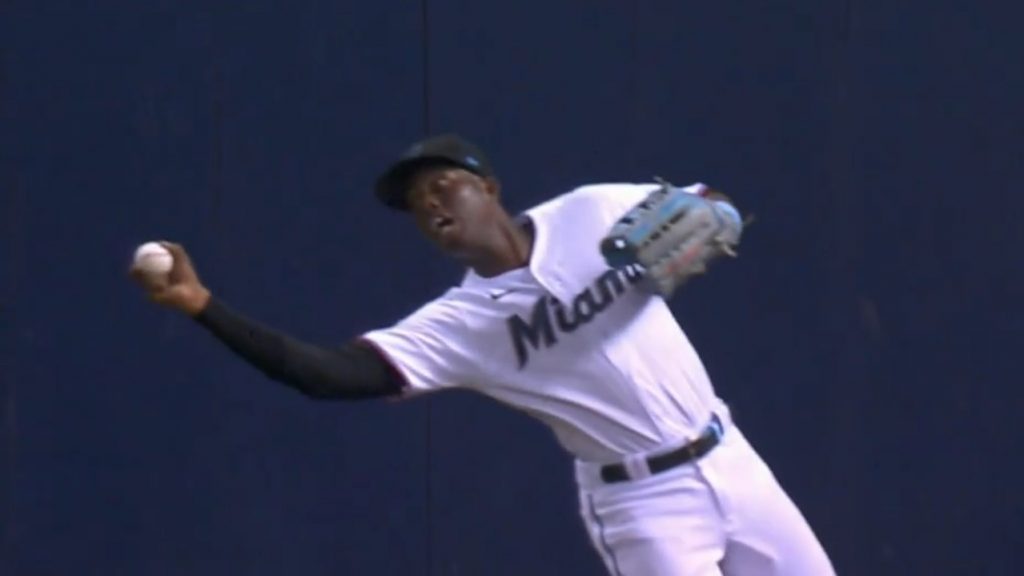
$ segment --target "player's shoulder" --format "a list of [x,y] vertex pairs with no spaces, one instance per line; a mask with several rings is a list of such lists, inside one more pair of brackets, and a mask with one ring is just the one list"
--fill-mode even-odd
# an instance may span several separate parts
[[656,183],[631,182],[597,182],[580,185],[562,195],[565,200],[571,202],[606,202],[615,203],[623,200],[628,201],[645,196],[658,187]]
[[408,326],[435,327],[443,326],[450,329],[467,328],[475,324],[471,319],[482,310],[487,308],[489,302],[487,287],[473,282],[471,277],[472,273],[468,270],[461,283],[446,289],[443,293],[424,303],[403,318],[400,323]]
[[[632,200],[637,197],[645,197],[652,192],[662,187],[662,182],[608,182],[606,183],[595,183],[582,185],[566,193],[566,197],[593,199],[594,200],[617,201],[624,198]],[[697,181],[679,188],[691,193],[698,194],[708,188],[705,183]]]
[[607,208],[618,209],[637,203],[658,186],[652,183],[616,182],[596,182],[579,185],[553,197],[529,210],[532,215],[550,214],[567,210],[582,214],[589,210],[599,210]]
[[441,293],[411,309],[405,310],[394,324],[409,327],[448,323],[457,321],[460,314],[459,300],[454,297],[456,288],[447,288]]

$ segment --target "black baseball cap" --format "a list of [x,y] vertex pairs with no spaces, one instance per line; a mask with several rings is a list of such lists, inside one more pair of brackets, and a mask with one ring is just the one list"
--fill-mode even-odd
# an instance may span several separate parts
[[378,178],[375,189],[376,197],[390,208],[405,211],[409,209],[406,198],[411,177],[421,168],[438,165],[449,165],[461,168],[485,178],[494,176],[493,170],[489,161],[477,146],[458,135],[449,133],[429,137],[411,146]]

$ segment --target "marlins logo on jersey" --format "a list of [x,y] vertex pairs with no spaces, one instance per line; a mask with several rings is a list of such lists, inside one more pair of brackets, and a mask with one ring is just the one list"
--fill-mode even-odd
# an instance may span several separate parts
[[530,349],[537,351],[540,347],[549,348],[558,344],[557,326],[558,333],[571,333],[581,326],[586,324],[612,304],[614,300],[625,292],[627,283],[634,284],[642,280],[642,272],[638,267],[629,266],[621,270],[609,270],[603,274],[590,286],[575,296],[568,307],[555,298],[548,295],[538,297],[528,320],[517,314],[509,316],[507,322],[511,341],[517,357],[519,367],[524,368],[529,361]]

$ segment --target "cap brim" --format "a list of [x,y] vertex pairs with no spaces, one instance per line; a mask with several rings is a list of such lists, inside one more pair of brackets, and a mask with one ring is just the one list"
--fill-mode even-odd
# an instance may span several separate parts
[[445,165],[453,166],[476,172],[470,168],[445,157],[421,156],[400,161],[394,164],[382,175],[378,179],[375,189],[375,193],[378,199],[387,206],[395,210],[408,211],[407,193],[410,179],[417,171],[428,166]]

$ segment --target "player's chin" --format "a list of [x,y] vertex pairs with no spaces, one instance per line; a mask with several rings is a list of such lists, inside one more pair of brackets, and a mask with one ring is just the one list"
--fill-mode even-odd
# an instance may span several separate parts
[[453,236],[449,236],[435,241],[435,245],[447,256],[459,260],[464,259],[470,252],[466,243],[461,238]]
[[450,241],[440,242],[436,243],[437,246],[443,254],[449,257],[457,259],[461,259],[466,253],[465,247],[458,243]]
[[441,233],[434,234],[431,238],[432,242],[442,250],[447,253],[457,253],[464,249],[465,245],[464,238],[460,230],[453,228]]

